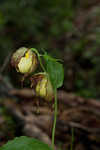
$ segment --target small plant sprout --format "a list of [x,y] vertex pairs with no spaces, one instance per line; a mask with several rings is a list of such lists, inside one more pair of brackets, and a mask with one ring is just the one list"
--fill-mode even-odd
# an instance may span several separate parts
[[[54,120],[52,132],[52,150],[56,149],[54,147],[56,122],[57,116],[57,88],[61,87],[63,84],[64,76],[64,72],[63,65],[61,64],[59,59],[56,59],[52,57],[45,52],[43,53],[45,54],[41,54],[34,48],[29,48],[21,47],[23,48],[19,48],[13,55],[11,59],[11,63],[14,68],[19,72],[23,74],[27,74],[34,73],[35,69],[36,70],[38,62],[39,61],[41,68],[43,71],[36,74],[32,74],[31,79],[31,87],[34,88],[35,88],[36,95],[40,97],[44,98],[44,100],[49,101],[55,100],[54,103]],[[43,63],[42,61],[43,59]]]

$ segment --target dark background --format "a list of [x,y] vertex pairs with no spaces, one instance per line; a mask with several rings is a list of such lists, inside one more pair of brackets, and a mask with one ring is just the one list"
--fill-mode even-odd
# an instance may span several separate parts
[[[70,94],[73,93],[77,96],[81,96],[83,98],[96,99],[98,102],[100,99],[100,1],[98,0],[64,0],[0,0],[0,66],[1,74],[9,85],[10,82],[15,88],[17,85],[17,72],[13,76],[11,72],[11,68],[9,59],[9,55],[13,53],[17,49],[24,46],[27,47],[31,47],[35,48],[39,50],[45,50],[54,57],[62,59],[63,61],[65,73],[65,78],[63,87],[59,90],[63,90]],[[5,113],[5,110],[0,108],[1,112]],[[20,88],[19,81],[18,83]],[[3,88],[3,92],[5,91]],[[2,89],[1,94],[2,96]]]
[[99,98],[100,82],[99,78],[100,70],[99,65],[100,59],[99,55],[100,55],[99,48],[100,42],[99,37],[100,39],[100,18],[99,1],[95,0],[90,1],[85,1],[76,0],[78,1],[70,0],[59,0],[55,1],[39,0],[13,0],[5,0],[0,2],[0,63],[1,67],[4,62],[6,57],[10,52],[14,51],[18,48],[23,46],[30,47],[34,47],[40,50],[44,49],[48,51],[54,56],[60,58],[64,61],[65,74],[65,78],[64,87],[67,91],[72,92],[72,91],[79,95],[86,97],[92,97]]

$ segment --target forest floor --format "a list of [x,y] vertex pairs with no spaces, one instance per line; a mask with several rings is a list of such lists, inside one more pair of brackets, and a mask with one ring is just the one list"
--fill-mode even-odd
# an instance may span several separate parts
[[[31,89],[25,88],[21,89],[9,88],[9,86],[4,80],[2,76],[0,76],[0,85],[1,83],[0,92],[0,111],[0,145],[2,145],[16,136],[20,136],[24,135],[36,138],[50,145],[51,145],[51,138],[53,121],[54,105],[53,106],[54,101],[50,102],[47,102],[43,99],[37,98],[34,91]],[[55,142],[56,148],[65,149],[70,149],[72,145],[73,146],[73,150],[99,150],[100,148],[100,102],[99,100],[91,99],[86,99],[76,95],[72,93],[68,93],[68,92],[59,90],[58,93],[58,113],[56,131]]]

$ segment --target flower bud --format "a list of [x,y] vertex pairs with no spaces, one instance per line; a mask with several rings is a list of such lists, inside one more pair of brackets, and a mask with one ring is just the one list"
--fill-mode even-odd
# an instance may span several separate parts
[[42,76],[41,80],[38,81],[35,89],[36,93],[36,95],[41,97],[48,101],[51,101],[53,99],[54,95],[53,89],[50,81],[48,77],[48,75],[43,73]]
[[37,59],[36,54],[29,49],[24,47],[20,48],[13,54],[13,55],[11,59],[11,63],[13,67],[14,66],[18,72],[22,73],[23,74],[29,74],[35,71],[35,70],[37,66]]

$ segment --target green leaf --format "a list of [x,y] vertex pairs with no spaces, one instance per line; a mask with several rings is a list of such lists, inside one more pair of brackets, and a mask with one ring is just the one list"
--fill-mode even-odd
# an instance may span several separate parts
[[47,58],[45,54],[44,58],[46,63],[46,70],[49,75],[51,83],[52,83],[54,89],[61,87],[63,84],[64,76],[64,72],[63,65],[57,61],[57,60],[53,58],[52,57],[52,60],[50,56],[49,58],[47,54]]
[[0,150],[53,150],[46,144],[42,143],[42,142],[37,140],[33,138],[31,138],[24,136],[20,136],[22,137],[18,137],[11,141],[10,141],[6,144],[0,148]]

